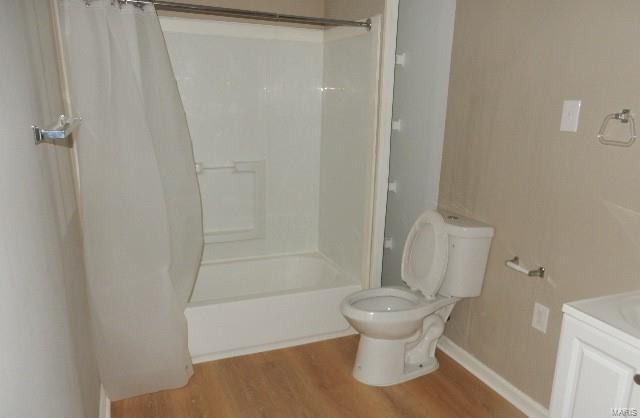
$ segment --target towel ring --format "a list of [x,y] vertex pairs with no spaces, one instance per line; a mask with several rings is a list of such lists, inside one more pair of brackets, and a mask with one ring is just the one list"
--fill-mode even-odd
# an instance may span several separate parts
[[[635,141],[637,137],[635,123],[635,118],[629,109],[624,109],[618,113],[613,113],[606,116],[597,135],[598,139],[602,144],[623,147],[630,147]],[[608,139],[605,134],[608,125],[611,120],[617,120],[624,124],[628,124],[630,132],[630,137],[626,140],[612,139]]]

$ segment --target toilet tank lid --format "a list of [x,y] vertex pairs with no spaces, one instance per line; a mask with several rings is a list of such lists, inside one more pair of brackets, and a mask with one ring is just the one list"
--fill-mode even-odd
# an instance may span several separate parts
[[447,231],[451,237],[452,236],[466,238],[489,238],[493,237],[495,232],[493,227],[485,223],[450,211],[439,209],[438,211],[443,217],[447,227]]

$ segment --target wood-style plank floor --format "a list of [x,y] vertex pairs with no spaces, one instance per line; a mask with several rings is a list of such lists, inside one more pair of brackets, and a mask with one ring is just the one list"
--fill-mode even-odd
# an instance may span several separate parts
[[124,400],[112,404],[112,418],[251,418],[255,417],[276,418],[311,418],[468,417],[491,417],[508,418],[525,417],[517,409],[443,353],[438,352],[440,367],[437,371],[406,383],[384,388],[371,387],[358,382],[350,375],[357,347],[357,335],[290,348],[195,365],[194,375],[187,387]]

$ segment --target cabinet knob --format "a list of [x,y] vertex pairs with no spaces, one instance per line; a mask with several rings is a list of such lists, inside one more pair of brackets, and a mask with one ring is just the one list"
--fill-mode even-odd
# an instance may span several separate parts
[[635,374],[633,378],[634,382],[638,385],[640,385],[640,374]]

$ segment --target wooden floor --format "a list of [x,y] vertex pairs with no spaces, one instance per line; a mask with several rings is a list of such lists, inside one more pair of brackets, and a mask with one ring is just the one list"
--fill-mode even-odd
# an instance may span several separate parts
[[357,335],[296,347],[200,364],[195,366],[195,374],[187,387],[112,403],[112,418],[188,418],[257,417],[292,418],[347,417],[351,418],[402,417],[525,417],[519,411],[443,353],[439,352],[440,367],[437,371],[406,383],[384,388],[369,387],[352,379],[351,370],[357,346]]

